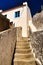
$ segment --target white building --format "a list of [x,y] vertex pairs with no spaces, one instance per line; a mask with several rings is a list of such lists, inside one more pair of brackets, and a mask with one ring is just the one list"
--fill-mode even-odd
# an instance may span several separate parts
[[6,17],[10,19],[10,22],[14,21],[12,22],[15,23],[15,27],[20,27],[18,26],[22,27],[22,36],[24,37],[28,37],[28,33],[29,21],[32,21],[31,13],[29,8],[27,2],[24,2],[23,5],[10,9],[2,12],[3,15],[8,16]]

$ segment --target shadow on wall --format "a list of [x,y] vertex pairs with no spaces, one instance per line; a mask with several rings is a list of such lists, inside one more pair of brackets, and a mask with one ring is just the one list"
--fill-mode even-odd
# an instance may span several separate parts
[[10,28],[9,26],[10,22],[10,20],[8,19],[0,13],[0,32],[6,30]]
[[15,44],[14,51],[12,56],[12,60],[11,65],[15,64],[14,63],[13,61],[15,57],[14,57],[16,49],[16,42]]
[[0,13],[0,32],[8,29],[13,29],[15,26],[16,25],[12,23],[14,22],[10,22],[10,20],[5,17],[5,16]]

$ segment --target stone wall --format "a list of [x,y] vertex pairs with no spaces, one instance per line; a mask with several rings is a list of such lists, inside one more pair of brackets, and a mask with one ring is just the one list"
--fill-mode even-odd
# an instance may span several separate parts
[[37,31],[39,32],[35,32],[31,34],[31,38],[33,50],[35,53],[37,58],[39,58],[39,59],[42,63],[43,65],[43,31]]
[[16,28],[12,29],[11,29],[1,32],[0,33],[0,65],[11,65],[13,56],[15,46],[16,42]]
[[1,32],[0,33],[0,65],[12,65],[14,57],[16,45],[16,42],[21,38],[22,34],[22,28],[21,27],[17,27],[15,28],[9,29],[5,31]]
[[38,29],[36,30],[43,30],[43,11],[39,12],[41,13],[37,13],[34,15],[32,20],[34,21],[32,21],[33,25]]

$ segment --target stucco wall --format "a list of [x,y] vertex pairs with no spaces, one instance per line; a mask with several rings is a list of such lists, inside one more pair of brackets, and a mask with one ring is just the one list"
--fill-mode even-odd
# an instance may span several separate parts
[[[14,24],[15,22],[15,27],[17,27],[21,26],[22,28],[22,35],[23,37],[27,37],[27,7],[25,6],[11,10],[7,12],[2,13],[3,15],[7,14],[7,18],[9,18],[11,23],[12,20]],[[15,13],[16,11],[20,11],[20,17],[15,18]]]
[[0,32],[0,65],[11,65],[12,61],[12,59],[14,51],[16,39],[16,29],[8,29],[10,30],[5,30],[7,31]]
[[16,28],[5,30],[7,31],[0,32],[0,65],[11,65],[13,62],[13,60],[14,56],[13,58],[15,51],[16,45],[16,41],[18,41],[22,36],[22,28],[20,27],[16,27]]
[[[17,27],[21,26],[22,28],[22,35],[23,37],[27,37],[28,36],[27,32],[28,33],[27,29],[28,25],[28,20],[29,22],[30,17],[30,13],[31,15],[30,10],[26,9],[29,7],[27,6],[22,6],[24,7],[16,8],[15,8],[12,10],[5,12],[1,13],[4,15],[7,14],[7,18],[9,18],[11,23],[12,20],[14,24],[15,22],[15,27]],[[20,11],[20,17],[15,18],[15,13],[16,11]],[[27,14],[29,14],[29,17],[27,22],[27,20]],[[27,12],[27,10],[28,10],[28,11]]]
[[[27,22],[28,26],[27,24],[28,30],[27,28],[28,32],[28,37],[30,33],[29,32],[29,27],[31,24],[32,20],[32,18],[30,8],[27,7],[27,13],[28,11],[27,15],[27,19],[28,23]],[[29,25],[29,24],[30,24],[30,25]]]

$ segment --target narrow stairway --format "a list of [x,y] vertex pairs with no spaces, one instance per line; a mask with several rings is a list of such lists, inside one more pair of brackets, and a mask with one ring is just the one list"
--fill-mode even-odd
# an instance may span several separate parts
[[36,65],[35,60],[35,58],[32,52],[31,46],[30,37],[29,39],[27,38],[22,37],[21,39],[17,41],[16,46],[16,51],[14,57],[14,65]]

